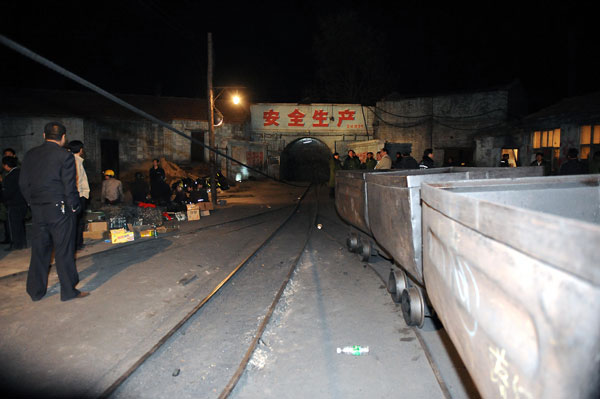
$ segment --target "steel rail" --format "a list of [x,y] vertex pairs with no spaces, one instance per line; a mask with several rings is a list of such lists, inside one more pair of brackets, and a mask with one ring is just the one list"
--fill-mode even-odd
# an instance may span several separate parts
[[220,399],[226,399],[232,393],[243,374],[267,326],[270,321],[275,309],[281,298],[285,289],[290,281],[295,270],[308,244],[317,221],[319,210],[319,191],[317,186],[315,191],[316,195],[316,211],[312,220],[308,227],[304,244],[292,263],[287,273],[286,277],[282,283],[266,314],[258,328],[253,338],[245,355],[242,359],[238,367],[226,386],[218,397]]
[[178,331],[183,327],[188,320],[192,317],[218,292],[229,282],[234,275],[238,272],[261,250],[266,246],[285,225],[289,222],[296,212],[311,186],[309,186],[304,192],[295,207],[281,224],[276,228],[272,232],[263,242],[256,247],[254,251],[250,254],[241,262],[203,299],[174,326],[164,335],[163,335],[153,347],[144,354],[106,389],[99,395],[99,398],[107,398],[113,393],[143,364],[160,348]]

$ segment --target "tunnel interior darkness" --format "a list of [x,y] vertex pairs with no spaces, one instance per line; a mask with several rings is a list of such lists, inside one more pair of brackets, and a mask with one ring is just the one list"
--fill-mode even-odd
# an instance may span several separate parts
[[319,140],[312,138],[300,138],[287,145],[281,154],[280,163],[280,175],[282,179],[290,181],[312,181],[316,179],[319,183],[329,180],[329,161],[332,154],[328,146]]

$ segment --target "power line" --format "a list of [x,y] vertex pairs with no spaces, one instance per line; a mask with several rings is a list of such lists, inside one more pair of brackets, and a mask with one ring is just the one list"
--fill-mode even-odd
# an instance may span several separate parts
[[122,100],[112,94],[45,58],[0,34],[0,43],[28,58],[68,78],[118,104],[140,116],[158,124],[163,127],[207,149],[248,169],[266,177],[285,184],[300,187],[291,183],[279,180],[232,157],[213,148],[175,128],[169,124]]

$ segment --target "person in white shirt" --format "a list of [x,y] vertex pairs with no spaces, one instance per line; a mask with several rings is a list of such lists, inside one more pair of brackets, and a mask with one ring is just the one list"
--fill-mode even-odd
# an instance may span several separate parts
[[76,249],[81,250],[84,246],[83,237],[83,233],[85,226],[85,220],[84,216],[89,198],[90,190],[87,174],[83,165],[84,159],[83,160],[84,152],[83,143],[78,140],[74,140],[68,143],[68,149],[73,153],[76,166],[76,182],[80,200],[80,212],[75,219],[76,227]]

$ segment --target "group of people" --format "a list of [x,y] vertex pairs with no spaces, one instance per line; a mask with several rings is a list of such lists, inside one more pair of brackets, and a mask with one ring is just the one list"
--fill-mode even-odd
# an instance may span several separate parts
[[[530,166],[542,166],[544,169],[544,175],[556,174],[561,175],[574,175],[591,173],[595,174],[600,173],[600,151],[595,151],[594,153],[587,162],[581,161],[579,158],[579,151],[575,148],[570,148],[567,152],[567,157],[566,161],[562,163],[558,171],[552,171],[550,163],[544,159],[544,154],[541,152],[537,152],[534,159],[530,164]],[[499,167],[509,167],[511,166],[509,162],[510,158],[509,154],[503,154]]]
[[410,152],[396,153],[396,158],[393,162],[388,154],[388,150],[384,147],[374,155],[373,152],[367,152],[365,162],[361,162],[354,150],[348,150],[348,154],[343,163],[340,159],[339,153],[335,152],[330,160],[329,164],[330,176],[328,184],[330,191],[330,196],[334,198],[335,182],[335,173],[339,170],[377,170],[400,169],[424,169],[436,167],[433,158],[433,149],[425,149],[421,162],[419,164],[410,154]]
[[[144,174],[136,171],[134,180],[130,186],[133,204],[145,203],[149,202],[159,206],[166,207],[167,211],[182,211],[186,210],[186,204],[204,201],[208,201],[208,192],[201,178],[197,181],[190,179],[183,179],[174,183],[170,187],[166,180],[166,174],[160,163],[160,159],[153,159],[153,163],[148,173],[149,181],[149,186],[146,180]],[[114,175],[114,171],[107,169],[104,173],[104,178],[101,197],[104,204],[115,205],[123,202],[123,185]]]

